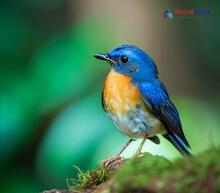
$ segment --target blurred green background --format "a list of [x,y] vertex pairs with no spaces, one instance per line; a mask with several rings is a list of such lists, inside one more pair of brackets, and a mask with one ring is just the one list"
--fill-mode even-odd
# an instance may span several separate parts
[[[105,77],[109,70],[109,66],[102,62],[95,60],[92,55],[98,52],[105,52],[123,43],[134,44],[146,50],[157,63],[161,78],[165,84],[180,113],[186,135],[191,145],[193,154],[203,151],[211,146],[217,146],[220,142],[220,101],[220,72],[219,51],[220,36],[219,13],[220,1],[150,1],[114,0],[108,1],[96,0],[92,1],[80,0],[76,1],[72,0],[1,0],[0,5],[0,191],[10,193],[15,192],[30,193],[39,192],[46,189],[66,187],[66,178],[75,176],[76,172],[72,166],[76,165],[84,170],[94,167],[98,161],[105,159],[117,152],[127,140],[113,125],[101,108],[101,93]],[[201,8],[210,9],[211,13],[210,17],[194,18],[175,18],[171,20],[163,18],[163,12],[167,9],[172,10],[176,8]],[[155,145],[150,142],[146,143],[144,150],[156,154],[163,155],[172,160],[179,156],[178,152],[163,139],[161,145]],[[135,150],[140,141],[136,141],[123,155],[130,156]]]

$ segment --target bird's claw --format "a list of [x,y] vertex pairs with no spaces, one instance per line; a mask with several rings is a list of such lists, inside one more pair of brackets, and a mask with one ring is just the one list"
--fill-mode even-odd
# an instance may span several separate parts
[[118,161],[118,162],[122,161],[122,158],[121,157],[116,155],[116,156],[113,157],[107,160],[105,160],[101,162],[103,166],[108,167],[109,167],[113,164]]

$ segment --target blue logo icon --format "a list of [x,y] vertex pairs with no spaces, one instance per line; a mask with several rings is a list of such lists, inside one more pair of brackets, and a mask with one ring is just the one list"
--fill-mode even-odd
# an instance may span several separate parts
[[173,19],[173,15],[171,11],[168,9],[163,13],[163,16],[166,18]]

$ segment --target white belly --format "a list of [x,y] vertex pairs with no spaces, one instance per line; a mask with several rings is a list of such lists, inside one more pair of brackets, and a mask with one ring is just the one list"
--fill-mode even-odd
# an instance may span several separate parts
[[133,112],[129,112],[128,114],[121,113],[111,114],[113,113],[108,113],[114,123],[122,133],[132,138],[143,138],[144,136],[151,137],[155,136],[157,134],[161,133],[161,134],[165,132],[165,129],[163,125],[160,120],[159,120],[151,113],[147,109],[135,108],[137,109]]

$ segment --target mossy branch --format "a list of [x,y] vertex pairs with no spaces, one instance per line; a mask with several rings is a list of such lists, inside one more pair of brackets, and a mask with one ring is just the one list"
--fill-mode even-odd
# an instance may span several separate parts
[[122,161],[123,164],[116,170],[114,166],[109,168],[103,166],[99,166],[94,170],[84,173],[80,172],[77,180],[71,179],[69,185],[69,192],[79,192],[88,193],[92,192],[97,193],[166,193],[178,193],[182,192],[193,193],[203,193],[220,192],[220,148],[218,149],[213,148],[197,156],[193,156],[185,159],[182,158],[172,162],[160,156],[152,156],[151,154],[145,153],[142,157],[135,159]]

